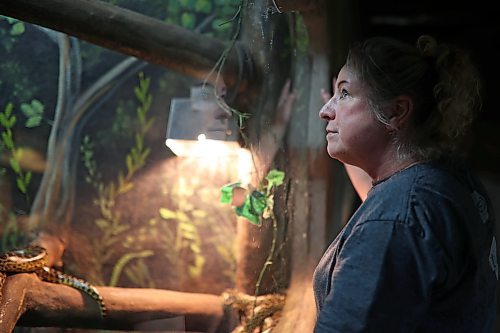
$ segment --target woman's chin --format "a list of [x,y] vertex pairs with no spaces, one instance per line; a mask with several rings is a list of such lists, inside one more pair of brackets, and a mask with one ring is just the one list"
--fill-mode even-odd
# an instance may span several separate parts
[[327,152],[330,157],[344,163],[346,159],[350,159],[347,157],[350,155],[346,155],[345,152],[345,151],[337,149],[334,147],[329,146],[328,148],[327,146]]
[[340,155],[339,157],[339,152],[337,150],[333,149],[332,149],[327,148],[327,152],[330,157],[335,159],[339,159]]

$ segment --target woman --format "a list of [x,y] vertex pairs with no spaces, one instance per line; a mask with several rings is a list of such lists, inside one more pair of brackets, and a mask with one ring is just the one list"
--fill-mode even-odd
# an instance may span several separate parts
[[479,79],[466,54],[450,46],[439,44],[430,36],[421,36],[415,47],[390,38],[374,37],[351,48],[346,63],[334,81],[334,94],[320,111],[320,117],[327,122],[326,129],[327,151],[330,156],[346,164],[350,175],[360,175],[359,169],[367,174],[372,183],[367,187],[363,177],[354,178],[354,184],[364,201],[325,253],[314,273],[314,290],[318,312],[315,332],[389,332],[492,332],[495,315],[495,292],[498,274],[493,212],[482,186],[460,162],[464,136],[479,104]]

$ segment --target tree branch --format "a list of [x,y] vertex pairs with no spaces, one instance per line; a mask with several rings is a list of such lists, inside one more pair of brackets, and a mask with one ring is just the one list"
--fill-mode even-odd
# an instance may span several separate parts
[[[0,14],[66,33],[97,45],[142,59],[196,78],[204,79],[217,61],[226,47],[227,43],[200,34],[138,13],[96,0],[1,0],[0,5]],[[223,78],[228,86],[238,86],[240,91],[245,89],[253,71],[251,58],[248,53],[240,44],[228,54],[222,73]]]
[[0,332],[11,332],[16,324],[20,326],[89,328],[100,329],[131,329],[142,323],[155,320],[184,316],[191,327],[198,331],[211,332],[218,331],[225,318],[222,298],[217,295],[178,292],[158,289],[101,287],[97,288],[105,301],[107,309],[107,315],[104,319],[100,318],[99,309],[96,302],[80,291],[64,285],[44,282],[40,281],[34,274],[18,274],[7,277],[3,289],[3,298],[0,304]]

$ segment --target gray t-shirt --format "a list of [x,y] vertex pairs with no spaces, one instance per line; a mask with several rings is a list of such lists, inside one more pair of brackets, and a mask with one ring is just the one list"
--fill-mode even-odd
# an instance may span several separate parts
[[327,250],[317,267],[314,276],[314,291],[318,312],[315,333],[331,332],[346,333],[362,332],[481,333],[492,332],[495,318],[496,287],[498,274],[496,243],[494,235],[494,217],[488,197],[477,180],[463,168],[450,169],[438,164],[418,164],[395,174],[372,188],[365,200]]

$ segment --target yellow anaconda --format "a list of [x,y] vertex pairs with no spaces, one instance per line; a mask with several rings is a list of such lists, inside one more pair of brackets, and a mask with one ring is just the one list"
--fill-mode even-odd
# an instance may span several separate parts
[[89,283],[81,279],[71,276],[52,268],[46,266],[47,251],[43,247],[32,245],[25,248],[14,250],[0,254],[0,287],[1,289],[6,274],[17,273],[34,273],[43,281],[54,283],[64,284],[84,292],[97,301],[100,309],[101,317],[106,317],[106,308],[103,300],[96,288]]

